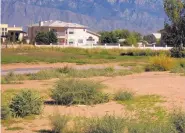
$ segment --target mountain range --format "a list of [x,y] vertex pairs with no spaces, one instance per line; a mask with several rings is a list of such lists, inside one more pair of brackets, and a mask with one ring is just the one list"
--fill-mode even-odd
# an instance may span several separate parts
[[39,21],[50,20],[60,20],[68,22],[72,22],[82,24],[87,26],[95,31],[109,30],[120,29],[127,29],[132,31],[136,31],[145,34],[155,32],[163,28],[165,15],[163,8],[163,0],[1,0],[1,23],[7,23],[10,25],[22,26],[26,27],[28,25],[35,23]]

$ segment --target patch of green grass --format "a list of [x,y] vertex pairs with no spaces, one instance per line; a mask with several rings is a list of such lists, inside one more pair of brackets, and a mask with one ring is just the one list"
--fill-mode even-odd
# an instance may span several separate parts
[[[113,62],[132,61],[146,61],[148,57],[130,56],[120,56],[120,54],[125,50],[121,49],[90,49],[70,48],[27,48],[21,47],[23,48],[11,49],[2,49],[2,64],[15,63],[23,63],[42,62],[52,63],[61,62],[65,62],[81,64],[93,64],[108,63]],[[22,52],[27,53],[23,56],[18,53],[22,53]]]
[[143,121],[156,121],[166,119],[167,113],[164,108],[160,105],[161,103],[165,102],[161,96],[155,95],[146,95],[142,96],[138,96],[133,98],[132,100],[120,101],[118,102],[125,105],[127,110],[135,113],[136,117]]
[[18,130],[24,130],[24,128],[20,127],[9,127],[5,129],[8,130],[15,131]]

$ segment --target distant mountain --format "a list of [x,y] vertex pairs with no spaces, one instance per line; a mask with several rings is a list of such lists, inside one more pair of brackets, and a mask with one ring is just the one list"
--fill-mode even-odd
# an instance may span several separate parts
[[26,26],[32,23],[38,22],[40,20],[60,20],[69,22],[73,22],[85,25],[96,31],[107,30],[111,30],[120,28],[123,29],[127,29],[137,31],[143,33],[147,33],[154,32],[162,28],[163,28],[164,18],[163,4],[162,0],[2,0],[2,7],[1,9],[2,13],[1,17],[2,23],[7,23],[11,25]]

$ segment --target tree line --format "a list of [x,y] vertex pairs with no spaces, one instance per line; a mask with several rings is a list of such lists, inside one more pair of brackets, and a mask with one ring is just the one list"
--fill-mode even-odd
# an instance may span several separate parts
[[127,30],[123,30],[119,29],[120,30],[108,31],[103,31],[99,33],[101,35],[100,39],[100,43],[119,43],[120,38],[121,39],[126,41],[121,41],[121,45],[134,45],[136,46],[138,42],[142,40],[142,35],[140,33],[136,32],[132,32]]

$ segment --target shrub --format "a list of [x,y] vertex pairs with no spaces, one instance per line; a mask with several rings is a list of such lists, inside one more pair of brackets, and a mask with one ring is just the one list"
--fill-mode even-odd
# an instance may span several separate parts
[[59,104],[67,105],[74,104],[96,104],[106,102],[109,100],[108,95],[104,94],[97,89],[100,89],[101,87],[102,86],[98,83],[97,83],[90,81],[86,81],[70,79],[68,80],[61,80],[58,82],[57,83],[55,89],[52,90],[52,94],[51,95],[52,99],[53,99]]
[[170,52],[172,57],[180,58],[184,58],[185,56],[185,49],[175,48],[175,47],[171,49]]
[[69,122],[69,117],[65,116],[62,116],[58,114],[55,115],[50,118],[52,127],[52,131],[55,133],[63,133],[66,127],[68,122]]
[[175,112],[171,114],[171,120],[175,127],[178,132],[179,133],[185,133],[185,112],[179,111],[175,111]]
[[166,71],[170,70],[173,66],[174,64],[174,60],[170,57],[163,54],[158,56],[152,57],[150,59],[150,64],[146,66],[145,71]]
[[86,121],[87,125],[84,132],[87,133],[123,133],[124,131],[125,125],[125,121],[124,119],[120,117],[110,116],[107,115],[101,118],[97,118],[91,119],[88,121]]
[[133,97],[133,93],[126,91],[120,91],[116,93],[114,99],[118,101],[122,101],[131,100]]
[[12,114],[10,109],[8,105],[2,105],[1,108],[1,119],[5,120],[10,118]]
[[12,100],[10,104],[10,108],[11,110],[14,115],[19,117],[23,117],[34,114],[35,115],[40,114],[42,109],[43,101],[39,93],[34,91],[28,90],[23,90],[15,96]]

